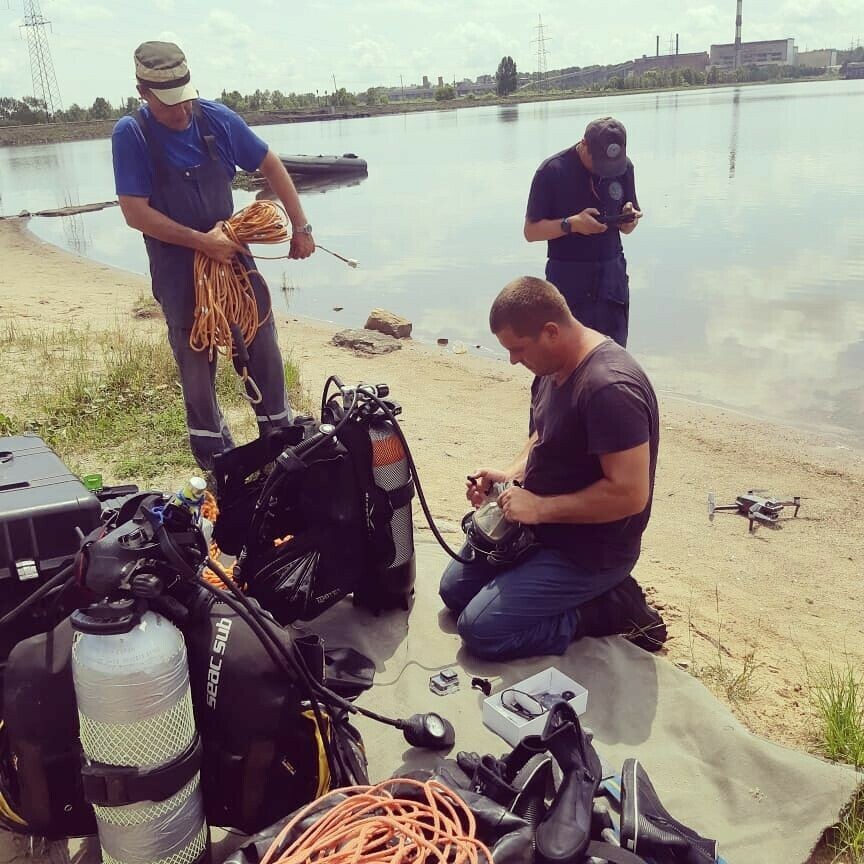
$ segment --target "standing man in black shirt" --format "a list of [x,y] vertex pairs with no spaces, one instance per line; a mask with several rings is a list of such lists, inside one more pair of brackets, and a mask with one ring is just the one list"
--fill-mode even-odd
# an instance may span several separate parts
[[440,593],[445,605],[458,615],[457,628],[468,650],[479,656],[493,660],[564,652],[574,638],[622,633],[647,651],[657,650],[667,638],[662,616],[648,606],[640,588],[630,574],[640,555],[641,537],[650,517],[659,437],[658,405],[652,386],[640,366],[622,347],[573,318],[561,293],[548,281],[526,276],[509,283],[496,298],[490,312],[490,327],[509,354],[511,364],[522,364],[536,375],[532,388],[531,435],[520,455],[507,468],[477,470],[468,484],[467,497],[476,508],[485,503],[493,483],[516,481],[497,498],[507,520],[529,526],[540,547],[510,566],[497,566],[480,557],[469,565],[452,561],[441,578]]
[[589,123],[581,140],[576,145],[546,159],[536,171],[530,191],[523,234],[528,241],[547,241],[546,278],[562,291],[572,313],[582,324],[609,336],[625,348],[627,343],[629,310],[629,283],[620,235],[633,233],[642,215],[637,201],[633,166],[626,154],[626,130],[619,121],[607,116]]

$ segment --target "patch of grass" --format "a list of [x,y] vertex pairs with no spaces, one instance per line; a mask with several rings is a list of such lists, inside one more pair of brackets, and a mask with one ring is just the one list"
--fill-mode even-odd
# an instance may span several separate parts
[[130,455],[119,459],[116,464],[116,470],[120,478],[153,478],[184,469],[188,469],[192,458],[187,448],[187,452],[171,451],[173,452]]
[[[134,480],[145,484],[180,470],[190,470],[195,466],[189,448],[183,400],[173,356],[165,336],[117,328],[107,331],[73,330],[52,332],[28,331],[8,322],[0,332],[0,348],[10,360],[0,370],[0,382],[14,410],[0,414],[0,435],[34,432],[39,435],[79,472],[101,471],[108,482]],[[230,363],[220,358],[216,393],[240,436],[255,434],[254,415],[236,387],[238,380]],[[286,380],[292,405],[302,396],[297,368],[286,362]]]
[[830,662],[817,668],[805,661],[805,671],[811,701],[819,720],[818,747],[822,754],[830,760],[851,765],[859,772],[862,782],[837,824],[829,835],[829,846],[836,856],[833,861],[848,864],[864,864],[864,677],[847,655],[841,666]]
[[[723,644],[723,622],[720,610],[719,589],[715,587],[716,637],[700,633],[693,622],[692,608],[688,609],[688,640],[690,656],[690,672],[711,688],[724,694],[729,702],[736,704],[748,702],[759,693],[761,688],[754,683],[754,675],[760,664],[756,659],[755,649],[751,647],[738,662]],[[703,663],[697,657],[695,636],[700,636],[712,645],[711,659]]]
[[854,667],[848,656],[841,667],[829,663],[824,669],[817,671],[808,666],[807,673],[811,697],[822,725],[821,745],[825,756],[834,761],[845,762],[864,772],[864,677]]
[[864,787],[859,787],[852,800],[838,823],[834,828],[829,841],[830,848],[835,854],[834,862],[849,862],[849,864],[864,864]]

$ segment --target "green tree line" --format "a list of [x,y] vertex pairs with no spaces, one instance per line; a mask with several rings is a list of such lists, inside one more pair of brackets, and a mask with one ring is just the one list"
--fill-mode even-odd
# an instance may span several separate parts
[[733,70],[723,70],[713,67],[704,72],[688,68],[649,70],[643,73],[624,76],[612,76],[603,84],[594,85],[591,89],[598,90],[630,90],[685,87],[693,85],[716,84],[728,84],[812,77],[817,77],[824,74],[824,69],[802,66],[774,66],[746,66]]
[[138,98],[131,96],[116,106],[103,97],[97,97],[89,108],[74,103],[67,108],[56,112],[50,117],[44,101],[33,97],[26,96],[21,99],[10,97],[0,97],[0,125],[26,125],[50,122],[73,122],[93,120],[105,120],[116,119],[136,109],[140,103]]
[[[603,84],[593,85],[592,90],[632,90],[682,87],[705,84],[741,83],[818,76],[825,73],[821,69],[799,66],[749,66],[726,71],[712,67],[706,73],[688,68],[652,70],[639,74],[611,77]],[[279,90],[256,90],[250,94],[223,90],[218,100],[237,112],[311,110],[324,107],[346,108],[351,106],[384,104],[388,101],[387,88],[372,87],[356,94],[343,88],[323,93],[284,93]],[[89,108],[74,104],[49,116],[44,101],[28,96],[19,98],[0,96],[0,125],[26,125],[50,122],[73,122],[116,119],[135,110],[140,103],[137,96],[129,96],[115,106],[104,97],[97,97]],[[508,95],[517,88],[517,66],[510,56],[501,58],[495,77],[498,95]],[[457,97],[453,87],[447,84],[434,90],[434,99],[447,102]],[[844,65],[850,61],[864,59],[864,47],[845,52],[838,52],[838,58]],[[578,70],[579,66],[548,73],[552,76]]]

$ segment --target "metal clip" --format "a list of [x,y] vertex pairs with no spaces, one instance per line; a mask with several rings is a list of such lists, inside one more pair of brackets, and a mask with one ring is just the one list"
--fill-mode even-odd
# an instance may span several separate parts
[[244,366],[238,391],[242,397],[254,405],[260,404],[262,400],[262,395],[258,387],[253,378],[249,376],[247,368]]

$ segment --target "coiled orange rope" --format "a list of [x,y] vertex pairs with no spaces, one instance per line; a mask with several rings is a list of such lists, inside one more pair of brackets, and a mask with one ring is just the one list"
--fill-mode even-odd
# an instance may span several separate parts
[[[260,327],[269,318],[270,310],[260,322],[251,277],[257,270],[248,271],[235,255],[227,265],[197,251],[194,259],[195,315],[189,341],[190,346],[197,351],[208,350],[210,359],[218,352],[230,357],[234,354],[233,338],[230,328],[231,323],[237,324],[247,345],[251,343]],[[224,223],[224,231],[229,238],[240,245],[281,243],[290,239],[287,216],[281,206],[272,201],[256,201],[233,216]],[[290,256],[272,256],[273,260]]]
[[[209,490],[204,493],[204,500],[201,506],[201,515],[215,525],[219,515],[219,509],[215,497]],[[221,577],[207,566],[201,574],[204,579],[219,588],[227,587]],[[211,542],[209,546],[209,556],[218,562],[223,554],[215,542]],[[229,564],[223,564],[223,568],[229,577],[234,577],[234,563]],[[292,538],[290,534],[285,537],[274,539],[273,544],[277,547]],[[240,585],[241,589],[245,589],[246,585]]]
[[[330,795],[341,793],[350,796],[320,818],[289,847],[280,852],[287,835],[310,811],[320,806],[320,798],[298,813],[272,843],[261,864],[307,864],[314,861],[335,864],[404,864],[408,862],[439,862],[443,864],[492,864],[492,856],[487,847],[475,837],[476,823],[472,813],[463,800],[447,787],[434,780],[425,783],[405,778],[393,778],[375,786],[361,786],[335,790]],[[412,785],[423,789],[426,802],[395,798],[389,789],[395,785]]]

